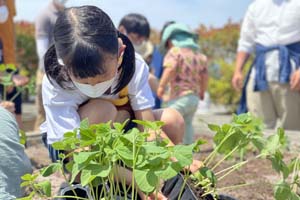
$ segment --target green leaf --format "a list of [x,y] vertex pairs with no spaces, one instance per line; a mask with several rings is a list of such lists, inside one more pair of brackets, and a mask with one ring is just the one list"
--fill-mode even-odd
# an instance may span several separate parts
[[29,186],[31,183],[30,181],[25,181],[21,183],[20,186],[23,187]]
[[291,192],[290,199],[291,200],[300,200],[300,199],[299,195],[293,192]]
[[37,184],[37,185],[43,192],[47,197],[51,197],[51,183],[48,181],[44,181]]
[[52,147],[56,150],[65,150],[66,148],[66,144],[62,141],[57,141],[59,142],[54,142],[52,145]]
[[81,172],[80,179],[81,185],[84,186],[85,186],[92,182],[96,177],[96,176],[91,175],[91,170],[83,169]]
[[21,144],[24,145],[26,144],[27,137],[25,131],[24,131],[20,129],[19,131],[20,141]]
[[163,153],[167,152],[165,148],[157,146],[155,141],[153,142],[148,142],[144,145],[143,146],[144,150],[145,148],[145,153],[150,154],[165,154]]
[[197,140],[197,141],[192,144],[194,144],[193,151],[196,152],[200,152],[200,146],[207,143],[207,141],[200,139]]
[[281,182],[277,184],[276,185],[274,189],[274,195],[276,200],[286,200],[290,199],[291,193],[291,189],[289,185],[285,182]]
[[45,177],[47,177],[53,174],[63,168],[61,163],[51,163],[50,165],[45,168],[41,170],[41,175]]
[[125,145],[128,146],[128,143],[131,143],[132,145],[133,141],[136,141],[136,138],[140,132],[137,128],[134,128],[132,129],[127,133],[123,135],[122,135],[120,139],[124,142],[124,138],[126,140]]
[[212,184],[212,186],[215,186],[217,182],[217,179],[214,173],[213,172],[213,171],[206,167],[202,167],[199,171],[200,171],[200,174],[204,177],[209,179]]
[[147,128],[151,130],[157,130],[161,129],[161,128],[164,124],[164,122],[160,121],[147,121],[135,120],[131,120],[135,123],[141,125],[145,128]]
[[127,124],[129,120],[128,118],[126,121],[121,124],[122,123],[113,123],[113,127],[119,132],[123,132],[125,127]]
[[237,146],[239,146],[239,148],[243,147],[248,140],[246,139],[246,135],[245,135],[238,129],[232,129],[229,131],[231,132],[225,133],[222,131],[218,132],[214,137],[214,139],[213,139],[218,149],[218,153],[223,154],[229,153],[231,151]]
[[88,129],[80,129],[80,139],[86,141],[95,142],[96,138],[96,136],[92,130]]
[[89,127],[89,122],[87,118],[86,118],[80,122],[80,129],[88,129]]
[[192,144],[190,145],[178,145],[174,146],[174,152],[173,156],[176,157],[177,160],[181,167],[189,166],[192,162],[193,158],[193,151],[194,145]]
[[289,169],[283,160],[283,156],[282,153],[278,152],[276,152],[276,153],[268,158],[271,160],[273,169],[279,173],[281,172],[283,174],[283,178],[286,179],[289,175],[290,172]]
[[21,175],[21,179],[25,181],[34,181],[38,176],[38,174],[32,175],[34,174],[26,174],[22,176]]
[[73,132],[69,131],[71,132],[67,132],[64,134],[64,138],[72,138],[77,137],[77,135],[76,131]]
[[82,164],[94,158],[98,152],[77,152],[73,154],[74,160],[74,162],[78,164]]
[[123,146],[121,146],[116,149],[116,150],[121,159],[132,160],[133,160],[133,154],[132,150],[127,147]]
[[6,66],[4,64],[0,64],[0,72],[5,72],[6,70]]
[[96,164],[92,164],[88,165],[85,169],[85,170],[89,170],[91,175],[97,177],[101,177],[103,178],[108,177],[109,173],[111,172],[112,166],[108,164],[104,165]]
[[156,187],[159,183],[159,179],[155,173],[154,171],[150,170],[135,170],[135,180],[140,190],[141,190],[145,193],[149,193],[154,191]]
[[179,162],[170,162],[172,163],[168,163],[166,168],[164,168],[160,170],[158,170],[155,172],[156,174],[160,179],[167,180],[171,178],[176,176],[182,169],[182,167],[177,163]]
[[262,151],[262,154],[266,155],[270,155],[274,154],[278,151],[282,149],[285,145],[286,144],[286,140],[285,135],[282,129],[278,129],[277,134],[269,136],[267,139],[265,147]]
[[220,126],[213,124],[208,124],[208,127],[211,131],[218,132],[221,130]]
[[251,139],[251,141],[256,148],[260,151],[262,151],[264,149],[266,142],[266,141],[263,137],[259,136],[253,136]]
[[65,167],[68,172],[72,172],[73,164],[74,166],[74,161],[72,160],[66,163],[68,164],[65,164]]
[[77,176],[80,172],[81,168],[80,167],[77,163],[74,163],[72,169],[71,177],[71,181],[69,182],[73,183]]

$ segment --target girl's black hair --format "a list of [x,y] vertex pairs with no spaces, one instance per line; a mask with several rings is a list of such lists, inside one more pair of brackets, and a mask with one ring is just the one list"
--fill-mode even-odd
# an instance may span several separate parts
[[[123,62],[119,68],[120,74],[119,82],[113,92],[114,94],[117,93],[127,85],[131,79],[135,71],[135,56],[133,46],[125,35],[118,33],[113,23],[107,14],[100,9],[94,6],[84,6],[80,7],[74,7],[64,10],[57,19],[54,29],[54,43],[46,52],[44,61],[46,74],[50,80],[55,80],[60,87],[67,89],[71,80],[69,75],[70,73],[77,78],[83,78],[94,77],[105,73],[107,69],[103,67],[105,56],[118,56],[119,43],[118,42],[118,36],[122,39],[126,47],[123,57]],[[59,58],[62,62],[58,62]]]

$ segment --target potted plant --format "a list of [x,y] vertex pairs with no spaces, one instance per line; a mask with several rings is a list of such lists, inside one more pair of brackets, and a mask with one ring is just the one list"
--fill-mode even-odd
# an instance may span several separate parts
[[[217,167],[236,153],[245,152],[248,146],[252,145],[258,149],[259,153],[255,158],[271,158],[275,156],[277,151],[284,145],[285,139],[283,130],[279,129],[277,133],[265,139],[262,133],[262,122],[248,113],[233,117],[233,123],[221,125],[209,125],[210,129],[216,132],[214,137],[215,147],[213,152],[203,161],[204,165],[200,170],[192,174],[185,168],[191,164],[193,159],[193,153],[199,151],[204,141],[199,140],[190,145],[184,145],[168,146],[169,140],[159,138],[162,122],[156,122],[134,121],[145,128],[142,132],[135,128],[125,134],[123,130],[126,123],[105,123],[90,126],[85,119],[77,130],[65,133],[62,141],[52,144],[55,149],[66,152],[60,155],[61,160],[56,162],[41,170],[41,175],[46,177],[60,170],[72,190],[66,193],[51,198],[63,198],[84,199],[138,199],[143,194],[148,195],[159,190],[163,179],[165,181],[162,191],[169,199],[184,199],[227,200],[232,198],[217,194],[228,188],[217,188],[217,182],[249,162],[251,160],[243,160],[227,168],[216,171]],[[51,184],[47,181],[39,183],[35,180],[39,174],[33,175],[28,174],[22,177],[24,181],[21,186],[29,186],[32,190],[29,196],[22,199],[31,199],[36,195],[47,198],[51,196]],[[150,130],[155,131],[157,138],[153,141],[146,141]],[[86,197],[75,197],[80,189],[86,192]],[[224,156],[214,164],[212,164],[217,153]],[[65,171],[72,172],[69,180]],[[75,183],[76,179],[80,181],[81,188]],[[131,175],[126,177],[124,172]],[[63,165],[67,159],[69,163]],[[238,185],[229,187],[242,187]]]
[[34,81],[36,80],[31,79],[29,83],[24,86],[17,86],[17,92],[14,96],[9,99],[7,97],[7,91],[9,87],[15,87],[15,85],[13,81],[12,80],[13,75],[17,72],[17,68],[12,64],[0,64],[0,85],[2,85],[3,89],[2,88],[2,93],[0,94],[1,98],[0,99],[3,101],[13,101],[18,95],[28,89],[29,93],[33,93],[34,89]]

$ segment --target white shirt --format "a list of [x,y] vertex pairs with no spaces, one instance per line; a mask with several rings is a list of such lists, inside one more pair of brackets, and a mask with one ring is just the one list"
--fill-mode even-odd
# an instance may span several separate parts
[[[45,110],[46,116],[46,121],[40,126],[42,133],[46,132],[47,136],[48,144],[51,144],[62,139],[65,132],[72,131],[80,126],[80,118],[78,112],[78,107],[90,98],[82,93],[76,87],[72,90],[63,89],[56,83],[52,80],[53,85],[50,83],[48,78],[45,75],[43,79],[42,90],[43,102]],[[136,69],[134,74],[131,80],[128,85],[128,94],[132,108],[135,111],[147,109],[154,107],[154,99],[150,87],[148,83],[149,69],[147,65],[140,55],[136,54]],[[118,93],[117,95],[105,96],[101,96],[104,98],[116,99],[118,97]],[[117,80],[113,85],[113,87],[117,84]],[[100,115],[102,111],[98,111]]]
[[[300,0],[254,0],[254,2],[249,6],[242,25],[240,38],[238,46],[238,51],[241,51],[251,53],[254,49],[256,43],[266,46],[279,45],[285,45],[300,41]],[[279,65],[278,50],[267,53],[266,59],[267,81],[278,81],[279,75]],[[295,70],[295,65],[292,61],[293,70]]]

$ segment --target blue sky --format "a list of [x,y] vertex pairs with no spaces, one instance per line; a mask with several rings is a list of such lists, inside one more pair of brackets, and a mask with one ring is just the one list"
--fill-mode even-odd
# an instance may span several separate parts
[[[69,0],[66,6],[75,6],[87,4],[96,5],[108,13],[116,25],[122,17],[128,13],[133,12],[141,13],[147,17],[152,27],[153,27],[159,30],[166,21],[173,20],[187,24],[193,28],[195,28],[201,23],[209,26],[220,27],[231,18],[234,22],[239,21],[243,18],[245,12],[248,6],[253,0]],[[17,8],[17,15],[16,20],[22,20],[33,21],[40,10],[48,4],[51,0],[16,0]]]

